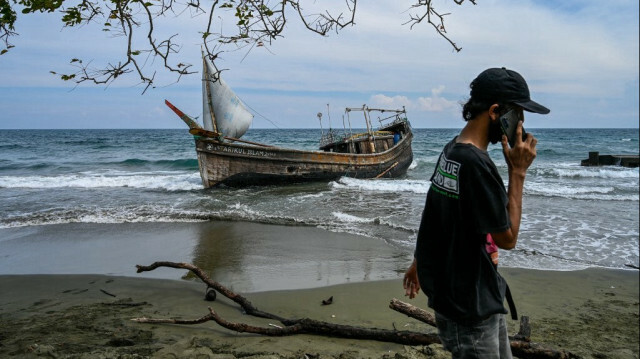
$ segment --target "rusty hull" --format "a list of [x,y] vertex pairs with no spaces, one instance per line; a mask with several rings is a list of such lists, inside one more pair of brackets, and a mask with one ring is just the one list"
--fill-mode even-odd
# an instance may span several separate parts
[[202,181],[205,188],[215,187],[222,184],[234,187],[257,185],[281,184],[314,181],[329,181],[345,176],[357,178],[397,177],[405,174],[413,159],[411,146],[412,134],[410,130],[396,145],[383,152],[368,154],[359,154],[296,150],[274,147],[262,147],[236,143],[220,142],[210,138],[196,138],[196,148]]

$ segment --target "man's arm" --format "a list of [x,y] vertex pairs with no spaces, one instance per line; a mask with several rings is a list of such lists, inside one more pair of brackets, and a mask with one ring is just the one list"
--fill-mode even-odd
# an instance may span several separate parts
[[499,248],[508,250],[513,249],[516,245],[521,221],[523,188],[526,172],[536,156],[536,147],[537,141],[529,132],[525,141],[522,141],[522,120],[518,124],[516,132],[516,142],[514,148],[509,148],[506,136],[502,135],[502,142],[503,152],[508,168],[508,201],[507,208],[511,224],[510,228],[503,232],[495,233],[490,233],[494,241]]

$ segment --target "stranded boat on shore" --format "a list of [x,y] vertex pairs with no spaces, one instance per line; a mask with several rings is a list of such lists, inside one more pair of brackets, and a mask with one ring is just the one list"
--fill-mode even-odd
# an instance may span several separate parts
[[[345,128],[344,134],[340,135],[334,129],[322,135],[319,150],[309,151],[276,147],[239,139],[252,123],[253,115],[220,77],[215,81],[212,76],[213,71],[208,59],[204,58],[203,75],[203,127],[167,101],[164,102],[190,127],[189,132],[194,135],[197,155],[203,186],[207,188],[220,185],[237,186],[281,184],[298,182],[335,180],[343,176],[363,178],[397,177],[405,174],[413,158],[411,145],[412,131],[404,109],[400,110],[373,109],[366,106],[346,109],[346,114],[358,111],[363,112],[367,131],[355,134]],[[380,119],[379,130],[373,130],[371,123],[372,112],[387,116]]]

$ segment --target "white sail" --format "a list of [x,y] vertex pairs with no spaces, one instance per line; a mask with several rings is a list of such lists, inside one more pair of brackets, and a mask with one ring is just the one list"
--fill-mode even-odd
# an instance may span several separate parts
[[[203,124],[206,130],[219,132],[224,136],[236,138],[240,138],[247,130],[252,122],[253,116],[248,110],[242,102],[229,87],[221,77],[215,82],[213,76],[215,71],[207,58],[204,56],[203,75]],[[210,115],[213,110],[213,116]]]

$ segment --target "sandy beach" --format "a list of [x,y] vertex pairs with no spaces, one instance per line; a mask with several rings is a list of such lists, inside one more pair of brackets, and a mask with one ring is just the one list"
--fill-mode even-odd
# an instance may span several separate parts
[[[268,327],[276,322],[244,315],[236,304],[219,295],[215,302],[204,301],[205,286],[195,280],[185,280],[187,271],[165,268],[142,274],[135,274],[135,264],[149,264],[157,260],[187,261],[202,266],[214,279],[248,298],[259,309],[289,318],[309,318],[333,323],[378,328],[435,332],[434,328],[387,308],[391,299],[398,298],[425,309],[426,297],[422,295],[411,301],[403,297],[401,270],[408,265],[408,258],[384,243],[364,244],[360,237],[332,233],[313,228],[223,222],[218,223],[96,225],[62,225],[0,230],[2,261],[0,268],[0,357],[117,358],[414,358],[447,357],[437,345],[413,347],[365,340],[352,340],[303,335],[284,337],[269,337],[232,332],[212,322],[197,325],[143,324],[129,320],[137,317],[195,319],[207,314],[209,305],[226,320]],[[555,349],[564,349],[585,358],[639,358],[638,270],[590,269],[566,272],[503,268],[501,272],[510,283],[519,314],[530,317],[533,341]],[[516,334],[518,322],[509,320],[509,333]],[[320,302],[332,295],[334,304],[323,306]],[[135,246],[125,238],[136,237]],[[63,238],[54,243],[46,238]],[[40,245],[46,250],[33,250]]]

